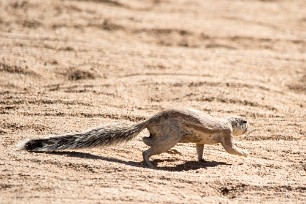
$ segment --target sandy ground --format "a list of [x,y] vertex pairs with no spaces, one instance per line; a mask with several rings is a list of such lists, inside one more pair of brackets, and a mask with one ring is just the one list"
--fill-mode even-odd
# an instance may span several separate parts
[[[183,0],[145,0],[141,1],[97,0],[0,0],[0,203],[164,203],[224,203],[228,202],[255,203],[261,202],[274,203],[306,203],[306,110],[306,12],[301,8],[306,8],[306,0],[250,0],[244,1],[210,0],[201,1]],[[250,154],[247,158],[230,155],[219,145],[205,147],[205,157],[208,163],[198,163],[194,144],[180,144],[175,147],[180,153],[166,153],[152,157],[157,168],[153,169],[146,168],[142,162],[142,152],[148,148],[142,141],[142,137],[148,134],[146,130],[131,142],[112,147],[60,152],[51,154],[18,151],[14,145],[24,139],[86,130],[101,125],[112,123],[133,123],[141,121],[164,109],[182,106],[195,108],[217,117],[221,117],[234,114],[246,117],[254,129],[248,134],[236,139],[237,146],[248,150]]]

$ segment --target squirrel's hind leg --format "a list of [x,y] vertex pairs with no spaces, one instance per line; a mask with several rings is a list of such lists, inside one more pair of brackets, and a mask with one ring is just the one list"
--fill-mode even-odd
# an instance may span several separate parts
[[[150,146],[152,146],[147,150],[143,152],[143,158],[144,162],[148,167],[152,168],[155,166],[150,162],[149,158],[154,155],[156,155],[161,153],[166,152],[176,145],[179,140],[179,137],[162,137],[160,138],[155,140],[151,140],[150,142]],[[149,140],[149,138],[145,139],[148,140]],[[147,143],[149,142],[147,141],[146,141]]]

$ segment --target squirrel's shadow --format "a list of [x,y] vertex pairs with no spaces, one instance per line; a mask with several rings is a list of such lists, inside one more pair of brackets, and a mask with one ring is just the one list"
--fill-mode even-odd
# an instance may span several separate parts
[[[48,154],[61,155],[69,157],[74,157],[86,159],[101,160],[107,161],[110,162],[114,162],[131,166],[143,168],[149,168],[145,166],[143,162],[126,161],[111,157],[106,157],[102,156],[94,155],[90,153],[79,152],[69,151],[63,151],[61,152],[47,152]],[[158,170],[171,171],[183,171],[194,170],[198,169],[203,168],[213,167],[221,165],[232,165],[224,162],[210,161],[205,162],[193,161],[187,161],[186,163],[180,164],[176,166],[164,167],[155,167],[154,169]],[[156,166],[157,162],[167,161],[165,160],[161,160],[157,159],[151,162]]]

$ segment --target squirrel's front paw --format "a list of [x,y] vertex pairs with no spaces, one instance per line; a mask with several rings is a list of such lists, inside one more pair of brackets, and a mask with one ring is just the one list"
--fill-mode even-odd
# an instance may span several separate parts
[[242,150],[241,153],[242,155],[241,156],[247,157],[249,154],[247,150]]

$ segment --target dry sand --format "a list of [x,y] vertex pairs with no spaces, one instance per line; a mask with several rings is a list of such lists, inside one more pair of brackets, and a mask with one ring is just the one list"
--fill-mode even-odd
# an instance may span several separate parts
[[[140,203],[222,203],[231,202],[306,203],[306,164],[305,160],[306,146],[306,21],[306,0],[256,0],[238,1],[216,0],[195,1],[189,0],[128,0],[0,0],[0,199],[0,203]],[[209,163],[196,162],[196,151],[193,144],[180,144],[175,148],[182,154],[168,153],[154,156],[156,169],[144,168],[141,152],[147,148],[141,140],[148,132],[143,132],[131,142],[112,147],[60,152],[52,154],[17,151],[14,145],[24,139],[86,130],[102,124],[138,122],[164,109],[179,106],[196,108],[217,117],[221,117],[233,114],[245,116],[255,130],[237,140],[237,145],[248,150],[251,154],[246,158],[230,155],[219,145],[205,147],[205,157]]]

